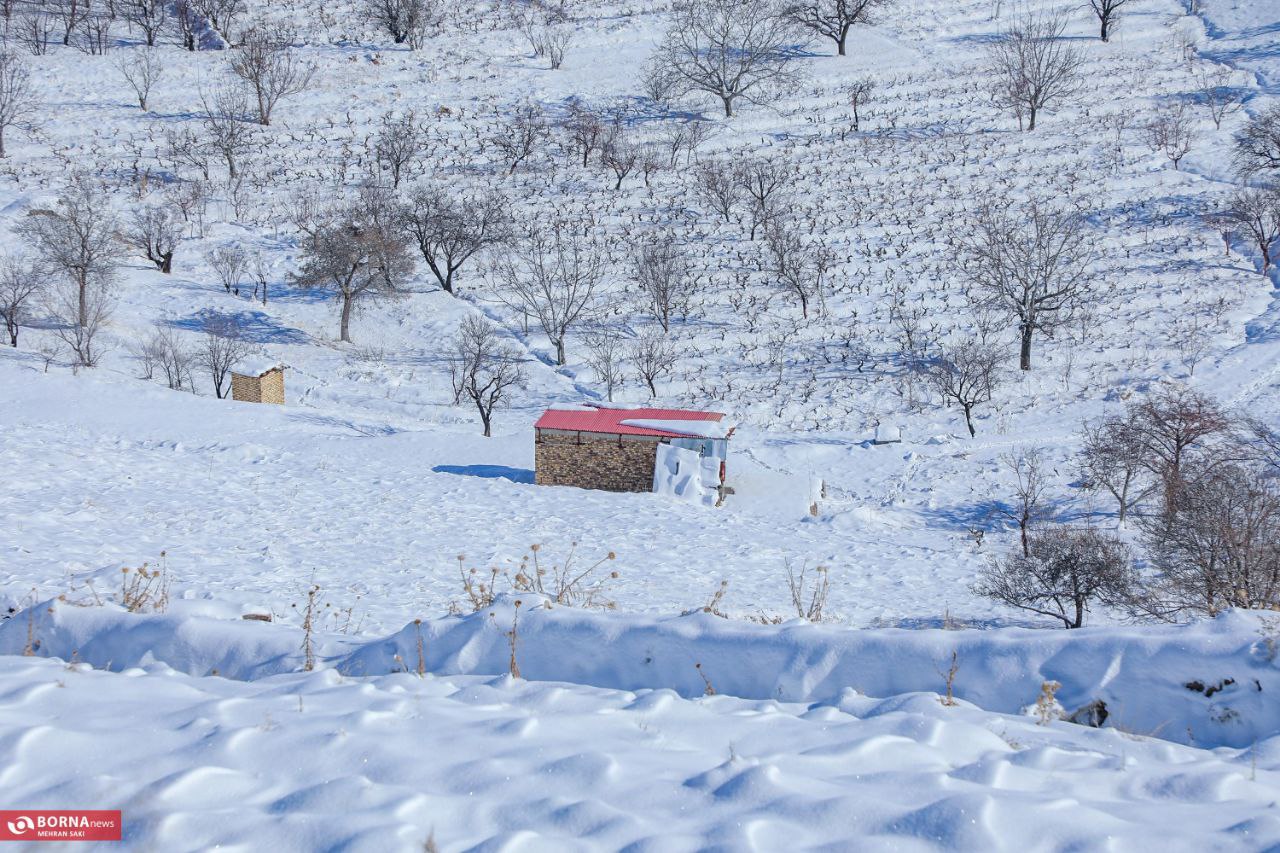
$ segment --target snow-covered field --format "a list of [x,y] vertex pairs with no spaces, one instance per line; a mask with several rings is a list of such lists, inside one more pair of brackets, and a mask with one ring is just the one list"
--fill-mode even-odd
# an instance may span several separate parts
[[[453,15],[421,51],[403,50],[362,22],[354,4],[254,2],[254,13],[292,21],[317,78],[306,93],[284,99],[242,166],[251,179],[232,194],[214,167],[205,219],[180,245],[169,276],[131,255],[120,275],[102,364],[73,372],[65,353],[47,356],[54,322],[37,311],[16,349],[0,349],[0,729],[0,808],[123,808],[129,849],[422,849],[432,837],[441,850],[685,849],[1258,850],[1280,846],[1280,686],[1275,619],[1235,613],[1190,626],[1121,625],[1121,614],[1098,608],[1086,630],[1065,633],[969,591],[978,571],[1014,538],[997,509],[1012,493],[1005,453],[1043,447],[1055,511],[1113,526],[1109,505],[1079,488],[1078,427],[1171,377],[1208,393],[1232,411],[1280,425],[1280,282],[1245,241],[1227,240],[1205,216],[1231,188],[1231,135],[1280,95],[1280,2],[1132,0],[1111,43],[1099,43],[1088,8],[1035,0],[1029,7],[1062,9],[1087,60],[1082,98],[1046,113],[1032,134],[987,103],[984,47],[1017,10],[987,1],[896,0],[851,36],[847,58],[815,41],[800,89],[771,108],[747,106],[728,121],[697,101],[713,131],[697,155],[787,158],[792,211],[838,258],[827,292],[808,312],[749,263],[759,249],[742,221],[724,222],[696,197],[689,163],[622,181],[550,144],[510,177],[488,138],[515,108],[532,101],[557,118],[574,102],[630,105],[629,133],[656,142],[678,121],[642,98],[641,72],[663,29],[663,3],[580,3],[565,66],[552,72],[489,6]],[[408,178],[499,184],[521,218],[554,211],[593,222],[607,238],[611,274],[588,328],[655,329],[626,273],[633,243],[665,222],[680,222],[700,277],[690,308],[667,335],[680,357],[657,385],[661,403],[717,408],[739,423],[728,461],[732,494],[720,509],[649,495],[534,486],[532,424],[546,406],[604,397],[579,332],[556,367],[554,345],[500,299],[478,260],[449,296],[421,266],[403,295],[365,305],[341,344],[334,301],[289,284],[299,265],[298,193],[347,196],[370,171],[363,145],[385,114],[410,110],[429,123],[432,145]],[[988,194],[1067,193],[1091,211],[1104,295],[1080,322],[1036,343],[1034,371],[1011,377],[976,415],[976,438],[902,368],[904,326],[941,339],[966,333],[947,231]],[[226,52],[161,45],[167,68],[143,113],[113,64],[139,46],[124,38],[104,57],[59,46],[27,60],[45,108],[32,131],[7,134],[0,169],[0,246],[33,209],[51,206],[73,171],[107,180],[118,211],[194,182],[164,151],[163,134],[198,122],[201,90],[225,73]],[[288,369],[285,407],[216,400],[199,374],[194,395],[141,379],[134,345],[160,326],[188,340],[229,318]],[[484,439],[473,410],[453,405],[445,352],[462,319],[487,315],[527,359],[528,379]],[[460,575],[473,567],[503,593],[534,543],[544,561],[599,561],[616,613],[582,613],[523,595],[516,654],[522,678],[509,677],[514,595],[472,611]],[[1140,119],[1158,105],[1194,98],[1198,72],[1223,66],[1248,99],[1219,129],[1195,106],[1196,142],[1178,168],[1146,145]],[[129,614],[114,605],[125,566],[164,565],[173,585],[164,614]],[[204,252],[244,245],[270,278],[267,304],[223,290]],[[794,620],[786,567],[828,570],[827,625]],[[1103,730],[1023,714],[1050,680],[1065,713],[1102,699],[1110,715]],[[864,77],[877,85],[855,133],[846,90]],[[316,672],[304,672],[303,618],[314,586]],[[631,375],[615,397],[645,403],[649,389]],[[902,428],[902,444],[873,445],[877,424]],[[955,706],[942,702],[953,659]],[[814,481],[826,490],[810,515]]]

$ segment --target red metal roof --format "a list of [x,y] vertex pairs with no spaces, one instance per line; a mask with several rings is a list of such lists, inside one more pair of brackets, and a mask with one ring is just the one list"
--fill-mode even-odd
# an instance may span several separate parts
[[581,410],[547,409],[535,424],[535,428],[596,433],[634,435],[679,438],[687,436],[682,433],[622,424],[623,420],[662,420],[721,421],[725,415],[717,412],[652,408],[618,408],[592,407]]

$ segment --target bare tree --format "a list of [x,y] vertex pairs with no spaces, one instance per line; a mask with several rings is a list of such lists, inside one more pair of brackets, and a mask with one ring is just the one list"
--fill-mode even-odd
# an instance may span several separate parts
[[1124,526],[1129,513],[1156,489],[1156,485],[1144,477],[1150,472],[1144,462],[1144,449],[1134,441],[1122,418],[1107,418],[1092,424],[1084,423],[1082,445],[1079,457],[1082,471],[1082,482],[1087,489],[1103,489],[1113,497],[1117,505],[1118,524]]
[[55,333],[72,355],[75,367],[96,367],[101,357],[100,334],[109,322],[114,306],[114,300],[106,284],[102,280],[91,279],[85,288],[80,288],[74,280],[62,280],[52,286],[47,307],[56,324]]
[[227,293],[237,289],[240,281],[243,277],[248,266],[249,258],[247,251],[237,243],[230,243],[217,246],[205,252],[204,256],[206,261],[214,271]]
[[109,7],[100,11],[91,11],[80,18],[77,28],[78,37],[75,46],[83,52],[92,55],[104,55],[115,42],[110,31],[115,20],[113,10]]
[[835,260],[832,252],[818,240],[806,240],[796,222],[782,218],[770,219],[765,231],[765,270],[782,288],[795,296],[799,302],[803,317],[808,318],[810,302],[816,300],[822,305],[825,284]]
[[1273,609],[1280,605],[1280,485],[1275,478],[1248,467],[1225,463],[1188,477],[1176,496],[1176,524],[1170,524],[1160,517],[1142,518],[1143,537],[1156,574],[1136,602],[1141,613],[1172,619],[1190,613],[1213,615],[1232,607]]
[[117,7],[128,24],[139,28],[143,33],[146,47],[155,47],[157,37],[167,24],[169,12],[169,3],[165,0],[117,0]]
[[425,261],[444,291],[453,294],[461,267],[480,251],[505,244],[511,237],[510,201],[498,192],[468,196],[456,195],[443,185],[423,183],[414,187],[400,210],[401,223],[417,245]]
[[[37,258],[47,270],[60,275],[73,284],[79,295],[79,309],[73,316],[82,327],[95,319],[103,323],[110,310],[109,300],[105,296],[93,300],[90,290],[104,291],[114,278],[122,250],[116,238],[119,228],[106,195],[98,185],[89,179],[80,177],[58,199],[56,208],[32,210],[16,230],[34,250]],[[63,294],[59,290],[55,297],[60,301]]]
[[548,62],[551,70],[557,70],[561,68],[569,46],[572,42],[575,34],[573,29],[568,23],[550,20],[538,24],[531,34],[535,45],[535,54],[544,57]]
[[118,71],[134,91],[140,107],[144,112],[148,110],[148,99],[151,91],[164,73],[164,64],[158,51],[148,48],[129,51],[117,64]]
[[1073,317],[1084,302],[1092,298],[1095,280],[1091,269],[1095,258],[1092,240],[1080,211],[1055,206],[1033,198],[1025,203],[987,202],[973,215],[957,238],[959,271],[976,290],[976,301],[1012,316],[1019,328],[1021,370],[1030,370],[1033,338],[1037,330],[1049,334]]
[[584,168],[588,166],[591,156],[607,138],[610,125],[598,113],[576,101],[569,104],[568,113],[560,125],[569,140],[568,148],[581,158],[581,164]]
[[161,273],[171,274],[173,257],[182,235],[182,225],[180,211],[169,205],[147,205],[135,210],[122,236],[125,243],[141,251],[156,267]]
[[240,174],[240,162],[256,145],[256,136],[253,125],[247,120],[249,107],[248,100],[243,92],[229,86],[221,86],[208,93],[202,92],[200,96],[204,114],[201,120],[205,138],[199,144],[206,146],[223,159],[228,171],[228,183],[235,183]]
[[741,163],[734,171],[748,200],[751,219],[750,239],[755,240],[758,230],[767,227],[780,213],[791,199],[797,176],[794,169],[788,161],[778,158],[754,158]]
[[865,108],[875,87],[875,81],[865,78],[853,82],[848,89],[850,104],[853,111],[853,129],[856,131],[860,129],[860,117],[859,112],[860,108]]
[[1186,483],[1188,466],[1194,469],[1197,458],[1201,459],[1219,443],[1230,436],[1233,426],[1231,419],[1207,396],[1186,388],[1174,386],[1163,386],[1138,402],[1131,404],[1117,427],[1119,439],[1157,479],[1164,492],[1164,520],[1170,521],[1177,510],[1177,495]]
[[1183,104],[1178,103],[1160,111],[1147,124],[1146,129],[1147,141],[1152,150],[1164,154],[1178,170],[1181,159],[1190,152],[1195,140],[1195,131],[1194,122],[1188,114]]
[[1245,127],[1236,134],[1234,161],[1237,171],[1246,176],[1270,170],[1280,169],[1280,106],[1274,106],[1251,117]]
[[673,319],[681,319],[686,312],[694,282],[691,264],[687,254],[670,233],[663,233],[653,241],[641,245],[633,258],[634,277],[644,297],[648,310],[661,326],[664,332],[669,332]]
[[498,150],[509,167],[507,174],[514,174],[515,170],[538,150],[546,141],[549,135],[548,126],[542,110],[535,104],[525,104],[515,110],[510,119],[489,137],[489,143]]
[[961,407],[971,437],[977,436],[972,414],[977,407],[990,401],[1002,378],[1003,357],[994,348],[983,341],[967,338],[952,344],[943,344],[926,366],[926,375],[931,386],[946,402],[953,402]]
[[218,33],[229,47],[236,43],[234,28],[236,21],[248,11],[244,0],[192,0],[197,15],[204,18],[210,28]]
[[80,27],[82,22],[91,12],[91,0],[53,0],[45,6],[58,22],[62,33],[62,45],[67,46],[72,45],[72,36]]
[[500,297],[507,304],[536,319],[556,351],[556,364],[566,364],[565,344],[569,331],[593,305],[606,268],[606,258],[599,244],[591,236],[584,236],[582,224],[557,221],[549,227],[533,226],[526,235],[506,250],[495,265],[495,275],[499,279]]
[[620,122],[615,122],[600,147],[600,165],[613,173],[616,179],[614,186],[615,191],[620,190],[625,179],[641,166],[642,148],[628,139],[623,130]]
[[1031,534],[1026,550],[1016,550],[994,561],[982,571],[973,589],[974,593],[1012,607],[1056,619],[1067,629],[1082,628],[1087,614],[1094,603],[1117,605],[1128,601],[1137,580],[1128,546],[1121,540],[1091,528],[1056,526]]
[[699,163],[694,173],[694,192],[700,200],[723,218],[726,224],[731,222],[734,213],[747,197],[744,187],[745,179],[739,173],[739,169],[723,160],[709,160]]
[[146,341],[135,349],[135,355],[142,367],[142,378],[149,380],[156,378],[157,373],[161,374],[168,388],[172,390],[188,390],[194,393],[195,387],[192,378],[192,368],[196,355],[170,327],[157,327]]
[[3,320],[12,347],[17,347],[20,327],[27,320],[32,304],[41,297],[44,287],[43,277],[35,267],[21,259],[13,257],[5,257],[0,262],[0,316]]
[[196,4],[196,0],[174,0],[173,5],[174,15],[173,19],[176,30],[183,47],[187,50],[193,52],[197,50],[197,33],[203,24],[203,20]]
[[605,329],[597,332],[589,333],[585,336],[587,351],[586,360],[595,373],[600,383],[605,386],[607,401],[613,402],[615,390],[623,384],[627,349],[624,336],[613,330]]
[[298,56],[292,47],[297,35],[291,30],[283,27],[259,24],[246,31],[242,42],[231,58],[230,67],[235,74],[247,83],[257,102],[257,121],[262,125],[268,125],[275,106],[284,97],[300,94],[308,88],[314,74],[314,67]]
[[795,37],[794,25],[772,0],[700,0],[677,5],[647,73],[649,90],[679,94],[699,92],[714,96],[721,101],[726,117],[731,117],[738,100],[759,104],[768,103],[795,85],[799,77],[793,45]]
[[810,0],[785,7],[785,15],[799,25],[835,42],[840,57],[846,55],[846,42],[849,31],[856,24],[870,23],[871,13],[876,7],[883,5],[888,0]]
[[1044,463],[1042,449],[1035,447],[1020,447],[1000,458],[1014,478],[1014,502],[1009,505],[999,505],[997,511],[1018,525],[1021,544],[1024,556],[1030,556],[1029,534],[1032,527],[1049,516],[1049,509],[1045,505]]
[[439,22],[440,17],[435,0],[366,0],[366,10],[374,22],[391,36],[396,44],[406,44],[412,50],[420,49],[425,43],[428,31]]
[[1022,128],[1024,117],[1030,119],[1025,129],[1034,131],[1038,114],[1052,103],[1058,103],[1074,98],[1081,84],[1080,71],[1084,58],[1080,51],[1062,38],[1066,25],[1065,18],[1027,14],[1005,30],[991,48],[992,70],[995,78],[993,95],[996,104],[1013,110]]
[[332,289],[340,303],[340,341],[351,342],[349,327],[353,309],[365,300],[396,292],[399,282],[412,272],[413,266],[406,243],[398,233],[376,222],[364,205],[353,205],[331,217],[316,229],[303,245],[303,260],[299,272],[292,278],[300,287]]
[[199,361],[209,376],[217,398],[222,399],[230,389],[230,373],[236,364],[258,351],[256,345],[246,337],[241,326],[232,318],[220,317],[205,324],[204,341],[198,352]]
[[669,339],[657,330],[649,329],[639,335],[634,341],[631,348],[631,360],[639,377],[649,389],[651,399],[657,396],[656,382],[673,368],[677,359],[676,353]]
[[7,156],[4,144],[6,132],[16,129],[29,129],[32,125],[31,119],[38,109],[39,101],[31,86],[29,72],[24,62],[16,55],[7,51],[0,51],[0,157]]
[[503,341],[496,327],[482,316],[470,314],[461,323],[457,334],[452,341],[451,376],[456,402],[467,398],[475,405],[482,421],[484,437],[490,437],[492,417],[495,408],[504,403],[512,391],[526,385],[526,377],[519,349]]
[[1198,101],[1208,109],[1216,129],[1221,129],[1222,121],[1242,108],[1243,95],[1240,89],[1231,85],[1233,73],[1230,67],[1216,66],[1201,71],[1197,75],[1197,83],[1199,88]]
[[1246,234],[1262,256],[1262,275],[1266,275],[1273,263],[1272,246],[1280,236],[1280,187],[1269,185],[1261,187],[1242,187],[1236,190],[1222,215],[1224,220],[1235,229]]
[[47,54],[50,46],[55,41],[58,25],[54,16],[45,10],[32,9],[22,16],[14,29],[16,40],[25,47],[32,55],[39,56]]
[[384,171],[390,174],[393,188],[398,188],[404,176],[423,155],[426,149],[427,139],[426,129],[416,118],[415,113],[411,110],[399,116],[389,112],[383,116],[373,140],[373,154],[380,173]]
[[1121,8],[1128,4],[1131,0],[1089,0],[1089,5],[1099,21],[1100,29],[1100,39],[1104,42],[1108,41],[1113,30],[1118,26]]

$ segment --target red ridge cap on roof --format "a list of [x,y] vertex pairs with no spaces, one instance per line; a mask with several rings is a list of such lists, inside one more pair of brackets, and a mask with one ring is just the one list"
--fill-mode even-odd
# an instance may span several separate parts
[[658,420],[721,421],[725,414],[717,412],[655,408],[610,408],[594,407],[586,409],[547,409],[534,425],[536,429],[548,429],[594,433],[679,438],[688,437],[684,434],[665,430],[622,424],[623,420]]

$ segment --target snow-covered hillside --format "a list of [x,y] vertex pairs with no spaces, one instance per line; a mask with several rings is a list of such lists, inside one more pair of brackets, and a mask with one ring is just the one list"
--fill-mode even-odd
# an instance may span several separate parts
[[[39,121],[6,129],[0,169],[0,255],[32,254],[28,228],[79,179],[91,181],[124,229],[143,208],[183,210],[171,274],[129,248],[114,275],[96,367],[77,366],[51,298],[32,300],[17,345],[0,353],[0,808],[122,808],[130,849],[690,849],[1266,849],[1280,845],[1280,719],[1275,617],[1234,611],[1191,625],[1126,624],[1127,611],[1095,603],[1084,631],[1047,631],[1051,621],[974,594],[978,574],[1017,541],[1010,456],[1038,447],[1051,514],[1113,530],[1115,504],[1083,483],[1080,428],[1174,382],[1208,395],[1230,415],[1280,427],[1280,279],[1246,237],[1217,218],[1237,184],[1232,139],[1280,96],[1280,0],[1129,0],[1108,43],[1087,6],[1042,0],[887,0],[836,57],[829,40],[796,46],[800,83],[767,105],[740,104],[727,119],[714,99],[654,100],[644,74],[672,11],[658,0],[567,4],[570,39],[561,69],[535,55],[514,21],[524,2],[455,3],[419,50],[393,43],[356,2],[250,0],[242,21],[292,27],[291,55],[314,70],[308,87],[280,99],[268,126],[233,122],[247,137],[233,178],[218,155],[193,149],[232,72],[212,27],[189,52],[165,28],[154,51],[163,69],[142,110],[121,70],[146,49],[121,21],[104,56],[55,43],[33,56],[16,30],[7,43],[29,68]],[[594,237],[604,273],[589,308],[558,346],[505,289],[502,251],[482,249],[445,293],[418,254],[395,295],[359,302],[344,342],[333,292],[299,286],[319,210],[365,203],[360,188],[393,181],[371,148],[382,128],[411,117],[426,140],[398,186],[498,193],[516,225],[558,220]],[[534,485],[533,423],[546,406],[606,398],[596,344],[612,334],[625,354],[616,401],[645,404],[652,396],[631,357],[636,342],[659,341],[671,363],[652,378],[659,403],[725,411],[733,423],[725,505]],[[976,328],[960,264],[965,225],[993,205],[1014,209],[1034,196],[1083,210],[1095,289],[1071,322],[1036,337],[1031,371],[1019,371],[1015,323]],[[991,102],[990,44],[1024,12],[1063,14],[1066,42],[1082,53],[1080,92],[1042,112],[1032,133]],[[829,264],[804,303],[769,261],[769,241],[743,205],[722,216],[699,186],[699,169],[719,161],[775,164],[786,223]],[[232,328],[259,359],[287,364],[284,407],[219,400],[200,366],[182,391],[146,374],[140,346],[159,332],[191,349]],[[457,330],[476,316],[492,322],[527,374],[484,438],[474,406],[456,404],[449,370]],[[1001,356],[994,393],[975,409],[974,436],[917,369],[924,353],[978,337]],[[691,283],[669,323],[649,307],[635,275],[635,251],[675,233]],[[515,580],[536,548],[541,565],[593,565],[605,613],[550,606]],[[562,123],[584,108],[612,117],[645,163],[622,175],[573,149]],[[1191,130],[1190,150],[1177,164],[1150,144],[1149,118],[1177,113]],[[797,619],[788,572],[831,582],[820,625]],[[547,121],[546,137],[513,166],[501,143],[522,111]],[[117,606],[142,564],[165,572],[162,605]],[[1241,102],[1217,125],[1202,99],[1205,79],[1220,80]],[[243,250],[240,274],[224,288],[211,252]],[[1076,724],[1060,718],[1102,701],[1103,729]],[[871,83],[855,120],[850,91]],[[1046,683],[1060,704],[1033,708]]]

